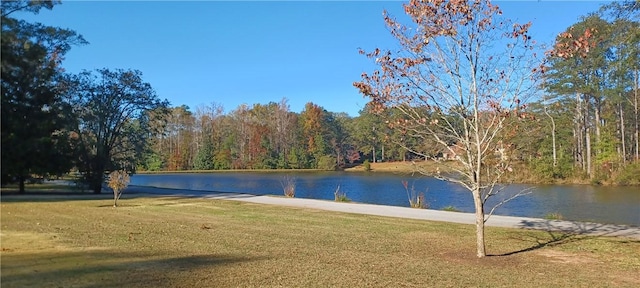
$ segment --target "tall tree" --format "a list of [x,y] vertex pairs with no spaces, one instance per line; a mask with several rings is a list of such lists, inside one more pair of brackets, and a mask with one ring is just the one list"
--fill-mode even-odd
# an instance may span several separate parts
[[214,156],[214,146],[212,142],[210,137],[205,137],[202,144],[196,155],[194,162],[194,170],[211,170],[215,168],[213,156]]
[[3,182],[9,178],[17,178],[19,182],[19,191],[24,193],[24,180],[31,174],[57,174],[67,172],[71,167],[72,151],[68,126],[70,118],[69,112],[59,96],[64,88],[58,84],[62,73],[61,63],[64,55],[73,45],[87,44],[85,40],[73,31],[15,19],[9,16],[14,12],[23,11],[37,13],[42,8],[51,9],[58,1],[2,1],[1,64],[1,94],[2,176]]
[[390,32],[398,41],[401,48],[397,51],[375,49],[368,53],[360,51],[374,61],[381,68],[370,74],[362,73],[362,81],[354,83],[363,95],[370,97],[374,109],[381,111],[385,109],[397,109],[404,117],[390,124],[394,127],[403,130],[408,137],[433,140],[437,145],[456,155],[461,168],[454,167],[458,175],[435,175],[443,179],[457,183],[466,188],[472,196],[475,206],[477,243],[476,250],[478,258],[486,256],[484,232],[484,225],[494,208],[485,214],[485,202],[500,191],[495,185],[503,175],[511,170],[509,154],[515,149],[510,138],[515,136],[517,121],[512,117],[521,115],[520,110],[524,102],[534,91],[537,77],[541,70],[535,55],[536,50],[528,32],[530,24],[517,24],[501,17],[502,13],[498,7],[485,0],[469,1],[413,0],[404,5],[404,10],[411,20],[411,24],[402,24],[384,11],[384,18]]
[[307,154],[313,159],[310,164],[311,168],[317,168],[329,170],[334,169],[337,163],[337,159],[332,156],[333,152],[332,142],[337,144],[336,137],[337,139],[335,126],[336,122],[332,114],[319,105],[310,102],[305,105],[305,109],[300,114],[301,132]]
[[150,124],[150,111],[159,111],[168,106],[168,102],[159,100],[150,84],[143,81],[141,72],[136,70],[119,70],[99,69],[96,75],[89,71],[85,71],[74,77],[70,83],[74,88],[69,95],[69,103],[74,104],[74,114],[78,117],[76,127],[81,142],[79,168],[84,174],[94,194],[101,192],[105,172],[122,169],[133,171],[141,157],[148,140],[153,134]]
[[212,169],[216,169],[216,154],[221,148],[223,141],[221,137],[223,131],[222,122],[222,117],[224,109],[222,105],[216,103],[212,103],[207,106],[199,106],[196,110],[195,116],[196,122],[195,129],[197,146],[198,147],[194,164],[194,169],[203,169],[207,170]]
[[637,17],[639,4],[630,1],[604,5],[599,14],[593,13],[583,18],[557,37],[553,50],[548,54],[549,70],[545,85],[548,91],[560,98],[573,98],[575,107],[574,120],[574,152],[575,162],[592,181],[600,182],[608,179],[623,167],[630,156],[628,144],[636,138],[634,129],[627,123],[637,126],[637,113],[630,107],[636,107],[634,97],[638,81],[636,75],[640,65],[639,57],[640,53],[640,31]]
[[[618,131],[621,158],[624,165],[628,158],[638,160],[638,98],[640,63],[640,20],[640,1],[621,1],[603,5],[599,13],[611,23],[610,46],[610,73],[609,77],[612,81],[609,91],[613,100],[617,105],[616,109],[619,127]],[[628,121],[626,114],[630,114],[632,128],[628,129],[632,133],[627,133],[625,125]],[[629,150],[626,134],[631,134],[631,141],[634,148]]]
[[549,90],[555,93],[575,96],[575,126],[574,131],[576,146],[575,152],[576,162],[590,178],[594,177],[592,158],[593,152],[593,133],[595,132],[595,142],[599,143],[601,139],[602,115],[602,109],[606,100],[604,96],[604,71],[606,67],[606,46],[602,40],[608,29],[608,23],[597,16],[593,15],[572,26],[558,36],[554,48],[550,54],[550,72],[547,78]]
[[189,107],[185,105],[171,108],[166,128],[167,138],[167,142],[166,146],[168,150],[168,169],[173,171],[180,170],[184,170],[193,169],[192,165],[195,154],[196,147],[194,131],[195,120]]
[[352,128],[353,137],[358,149],[369,156],[371,162],[375,163],[376,159],[380,159],[381,151],[381,143],[385,136],[386,125],[385,121],[372,112],[371,105],[367,105],[364,109],[360,111],[360,115],[355,119]]

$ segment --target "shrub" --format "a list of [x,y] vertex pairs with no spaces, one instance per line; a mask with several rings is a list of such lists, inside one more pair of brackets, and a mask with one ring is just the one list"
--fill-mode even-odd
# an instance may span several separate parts
[[121,170],[117,170],[109,173],[108,186],[113,190],[114,196],[114,203],[113,207],[117,207],[117,201],[121,196],[123,191],[128,185],[130,181],[130,177],[126,171]]
[[547,213],[544,217],[544,219],[551,220],[561,220],[563,219],[563,215],[561,213],[557,212],[553,212],[551,213]]
[[564,159],[558,159],[558,164],[554,167],[551,159],[543,158],[545,159],[535,159],[530,162],[530,168],[534,173],[538,179],[541,179],[547,181],[555,179],[565,179],[572,176],[573,169],[572,162]]
[[409,203],[411,208],[425,209],[428,208],[428,204],[425,199],[425,194],[423,193],[418,193],[415,189],[414,184],[413,183],[410,190],[408,186],[408,181],[404,180],[403,179],[402,184],[406,191]]
[[346,196],[346,192],[344,192],[340,191],[340,185],[338,185],[334,193],[334,200],[337,202],[351,202],[351,200]]
[[337,161],[335,157],[324,155],[319,158],[318,161],[317,165],[318,169],[330,171],[336,170],[336,166]]
[[367,171],[371,171],[371,165],[369,161],[370,160],[365,160],[363,163],[364,170]]
[[461,212],[460,210],[455,207],[451,205],[449,206],[445,206],[447,207],[442,208],[442,210],[452,212]]
[[296,178],[295,177],[290,175],[286,175],[280,180],[283,189],[284,195],[291,198],[295,197]]
[[620,185],[640,185],[640,162],[639,162],[625,166],[615,179],[616,183]]

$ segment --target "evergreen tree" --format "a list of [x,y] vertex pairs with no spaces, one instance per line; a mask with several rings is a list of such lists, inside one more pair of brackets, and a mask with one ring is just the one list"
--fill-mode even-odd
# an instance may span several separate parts
[[24,180],[32,174],[42,175],[65,173],[72,167],[72,138],[68,128],[70,122],[69,107],[64,104],[61,97],[63,87],[59,84],[62,73],[60,66],[63,56],[73,45],[87,43],[82,37],[71,30],[45,26],[38,23],[30,23],[12,18],[10,14],[20,11],[26,11],[36,13],[42,8],[51,9],[56,2],[50,1],[2,1],[1,64],[1,91],[2,178],[3,182],[13,177],[19,181],[20,192],[24,192]]
[[209,136],[205,134],[204,138],[203,145],[197,153],[194,162],[194,169],[199,170],[213,170],[215,167],[214,159],[213,155],[214,151],[214,146]]

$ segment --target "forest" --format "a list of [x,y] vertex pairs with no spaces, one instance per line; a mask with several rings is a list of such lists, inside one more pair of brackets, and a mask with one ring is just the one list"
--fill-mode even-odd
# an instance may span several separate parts
[[[218,170],[237,169],[310,169],[337,170],[364,162],[432,160],[446,162],[454,159],[461,144],[454,140],[443,140],[449,147],[444,147],[428,139],[399,128],[407,116],[395,106],[379,107],[374,99],[355,118],[345,113],[328,111],[318,104],[319,99],[308,102],[301,112],[291,111],[286,97],[269,103],[245,104],[228,111],[215,101],[195,107],[173,105],[160,99],[150,84],[144,81],[142,72],[134,69],[101,69],[72,75],[63,70],[63,55],[74,46],[89,44],[73,30],[45,26],[12,18],[14,11],[36,12],[41,9],[52,9],[58,1],[2,1],[2,182],[18,181],[23,189],[25,179],[36,175],[45,177],[59,175],[72,171],[80,172],[98,193],[106,171],[124,169],[131,172],[142,171]],[[541,76],[531,99],[518,107],[517,117],[509,118],[511,136],[500,138],[500,145],[510,146],[508,159],[516,169],[517,181],[635,185],[640,184],[639,120],[640,34],[638,1],[611,2],[565,29],[543,53]],[[455,120],[461,114],[455,110],[430,112],[428,106],[415,106],[424,110],[423,124],[437,122],[436,116],[446,121],[453,132],[462,131],[466,122]],[[355,86],[367,97],[368,90],[356,82]]]

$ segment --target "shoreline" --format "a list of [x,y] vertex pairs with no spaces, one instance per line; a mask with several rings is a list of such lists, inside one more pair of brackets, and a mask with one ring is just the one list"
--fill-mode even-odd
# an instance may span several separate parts
[[[286,172],[299,173],[347,172],[350,173],[382,173],[405,174],[420,174],[414,166],[418,166],[423,170],[435,174],[436,169],[441,167],[441,172],[446,173],[453,169],[444,167],[433,161],[410,162],[408,161],[403,162],[380,162],[370,163],[371,170],[366,172],[362,163],[354,166],[338,170],[306,169],[239,169],[217,170],[187,170],[165,171],[137,171],[136,174],[146,174],[150,175],[157,174],[186,174],[191,173],[195,174],[218,173],[240,173],[244,172],[255,173],[282,173]],[[521,175],[517,175],[508,181],[511,184],[551,185],[579,185],[612,187],[621,186],[635,186],[640,187],[640,185],[620,185],[613,183],[606,183],[594,184],[588,179],[581,179],[573,178],[548,180],[540,179],[535,179],[531,176]],[[458,164],[454,161],[450,161],[454,165]]]

